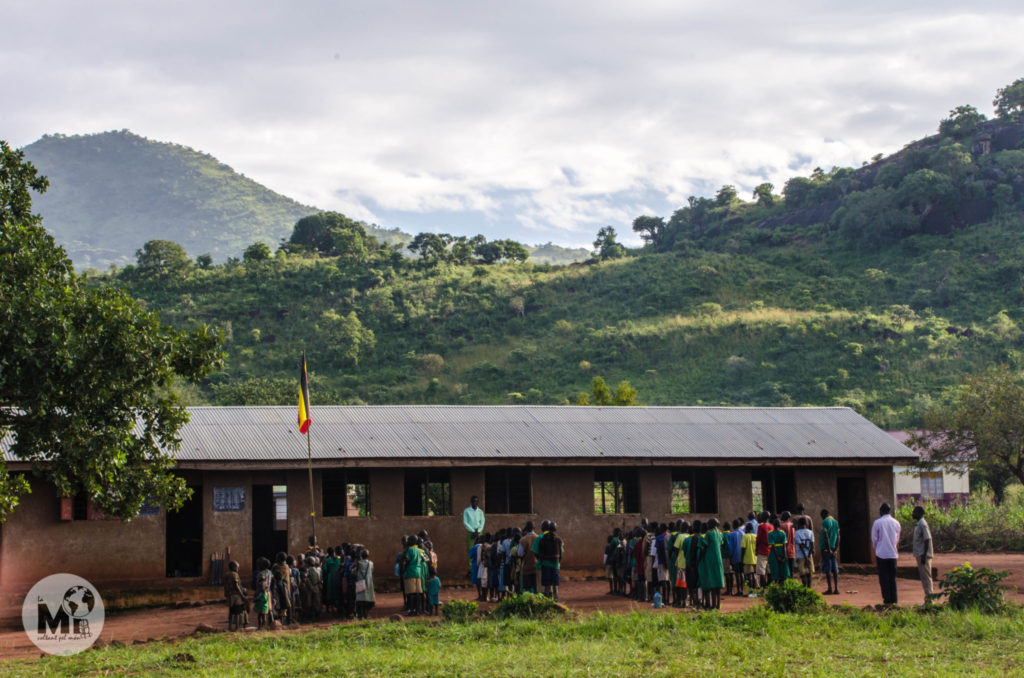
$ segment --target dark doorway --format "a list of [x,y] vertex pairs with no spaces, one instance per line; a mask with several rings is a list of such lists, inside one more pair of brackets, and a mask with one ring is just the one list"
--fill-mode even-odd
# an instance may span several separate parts
[[166,512],[166,577],[201,577],[203,562],[203,536],[202,532],[203,516],[202,486],[191,486],[192,495],[179,510]]
[[871,559],[869,526],[870,516],[867,503],[866,479],[859,477],[839,477],[837,481],[837,511],[835,516],[840,525],[840,544],[839,553],[841,562],[854,563],[870,563]]
[[252,541],[253,545],[252,562],[254,568],[257,557],[265,557],[273,562],[276,552],[287,552],[287,487],[283,485],[254,485],[252,491]]

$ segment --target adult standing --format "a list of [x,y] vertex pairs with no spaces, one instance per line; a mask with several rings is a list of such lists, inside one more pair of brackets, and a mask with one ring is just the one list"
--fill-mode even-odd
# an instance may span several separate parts
[[472,562],[470,551],[483,529],[485,524],[485,518],[484,511],[480,508],[478,496],[473,495],[470,500],[470,506],[466,507],[463,513],[463,521],[466,532],[466,539],[467,561],[471,578]]
[[898,555],[897,548],[900,536],[901,528],[900,524],[891,514],[891,506],[887,503],[883,503],[879,508],[880,516],[874,523],[872,527],[871,536],[876,558],[879,581],[884,605],[890,606],[898,604],[896,580],[896,570]]
[[924,593],[926,597],[926,602],[933,593],[931,570],[933,551],[932,539],[929,527],[924,518],[925,511],[923,507],[918,505],[913,509],[912,516],[917,521],[913,534],[913,554],[916,560]]

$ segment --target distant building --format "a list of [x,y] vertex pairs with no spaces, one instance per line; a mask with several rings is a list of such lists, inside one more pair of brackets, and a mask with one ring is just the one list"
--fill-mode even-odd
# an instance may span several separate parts
[[[402,535],[428,529],[443,578],[462,578],[467,570],[462,509],[478,494],[486,514],[486,531],[550,518],[559,522],[567,570],[599,567],[607,534],[615,528],[633,528],[643,517],[660,522],[716,516],[732,521],[757,507],[780,512],[801,503],[814,518],[826,507],[842,522],[844,562],[870,562],[869,527],[881,503],[894,501],[893,468],[913,465],[917,455],[849,408],[441,406],[330,406],[312,410],[313,505],[320,546],[349,542],[366,544],[383,574],[389,571]],[[246,577],[256,556],[305,550],[311,529],[306,440],[296,430],[294,407],[196,407],[182,432],[176,467],[195,492],[177,513],[149,505],[131,522],[105,519],[82,498],[60,498],[53,486],[37,478],[0,532],[0,585],[6,592],[26,587],[46,574],[69,571],[97,582],[129,582],[138,591],[207,580],[213,555],[229,550]],[[10,471],[29,467],[5,455]]]
[[[970,493],[969,480],[969,470],[967,465],[959,466],[953,464],[924,470],[914,466],[894,466],[894,487],[897,503],[917,502],[923,499],[942,506],[968,502]],[[904,431],[887,431],[888,434],[905,445],[912,433]],[[918,459],[927,459],[927,451],[921,451]]]

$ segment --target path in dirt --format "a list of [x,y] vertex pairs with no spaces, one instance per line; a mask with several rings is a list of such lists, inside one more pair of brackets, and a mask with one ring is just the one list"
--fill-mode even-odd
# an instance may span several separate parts
[[[109,643],[114,640],[127,644],[171,639],[192,633],[199,624],[209,624],[219,631],[226,631],[226,608],[218,604],[180,609],[162,608],[130,611],[107,616],[100,638]],[[608,595],[608,586],[604,581],[569,582],[560,588],[560,600],[570,608],[584,613],[599,610],[610,613],[652,609],[649,604],[640,604],[619,596]],[[974,567],[985,567],[1011,572],[1005,583],[1012,587],[1007,593],[1008,600],[1024,603],[1024,553],[963,554],[939,554],[933,564],[938,569],[940,578],[948,570],[968,560]],[[826,598],[830,604],[850,603],[859,607],[878,604],[881,600],[877,577],[868,574],[852,575],[840,574],[841,595]],[[0,659],[38,657],[41,653],[30,641],[23,630],[0,630]],[[921,586],[917,579],[898,579],[898,591],[900,606],[919,605],[925,600]],[[401,610],[402,599],[399,593],[377,594],[377,605],[371,613],[371,619],[385,619]],[[741,610],[760,603],[755,599],[724,596],[722,608],[726,612]],[[475,599],[475,591],[467,588],[442,590],[442,601],[458,599]],[[326,627],[343,621],[325,618],[320,623],[304,625],[300,628]],[[823,580],[816,574],[814,585],[820,591],[824,590]],[[688,612],[665,607],[660,613],[671,614]],[[900,565],[911,565],[912,559],[908,556],[901,556]],[[481,608],[488,609],[492,604],[481,603]]]

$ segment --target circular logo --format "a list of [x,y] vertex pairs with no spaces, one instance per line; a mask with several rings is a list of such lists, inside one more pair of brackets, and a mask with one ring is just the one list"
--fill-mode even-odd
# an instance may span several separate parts
[[86,580],[76,575],[61,572],[44,578],[32,587],[24,599],[22,613],[23,626],[30,640],[41,650],[49,654],[60,655],[74,654],[89,648],[99,636],[103,626],[105,616],[103,602],[96,588]]

